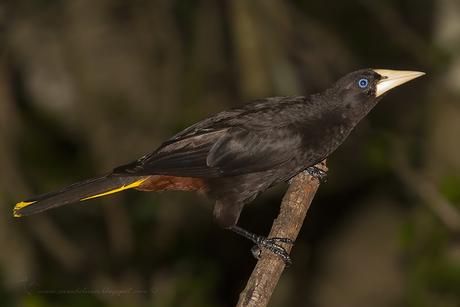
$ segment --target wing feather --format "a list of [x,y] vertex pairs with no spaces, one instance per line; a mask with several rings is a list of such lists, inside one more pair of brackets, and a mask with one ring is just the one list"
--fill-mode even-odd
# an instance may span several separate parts
[[[118,175],[164,175],[208,178],[239,175],[271,169],[294,158],[296,148],[301,148],[303,142],[296,129],[292,129],[292,114],[298,114],[297,108],[304,103],[304,97],[277,97],[258,101],[240,108],[222,112],[195,124],[172,137],[155,151],[129,164],[118,167],[113,172]],[[295,108],[289,112],[285,112],[289,108]],[[276,118],[276,123],[272,120]]]

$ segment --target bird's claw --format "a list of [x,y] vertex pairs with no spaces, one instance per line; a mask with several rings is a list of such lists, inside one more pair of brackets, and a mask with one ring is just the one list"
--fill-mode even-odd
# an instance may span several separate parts
[[261,249],[263,248],[267,249],[280,257],[284,262],[286,266],[289,266],[292,262],[290,258],[289,253],[278,243],[293,244],[295,243],[292,239],[286,238],[277,237],[267,238],[263,236],[257,235],[235,225],[228,228],[238,234],[250,240],[256,244],[251,250],[252,253],[255,258],[259,259],[261,255]]
[[306,168],[305,171],[306,173],[315,178],[321,183],[326,183],[327,181],[327,172],[324,171],[317,167],[313,166]]
[[278,238],[280,237],[267,238],[260,236],[256,239],[256,244],[251,250],[252,254],[256,259],[260,259],[261,253],[261,249],[264,248],[279,256],[284,262],[287,267],[291,265],[292,261],[288,253],[285,248],[278,244],[279,243],[293,244],[295,242],[288,238]]
[[292,239],[279,237],[274,237],[270,238],[266,238],[266,241],[274,244],[278,242],[289,244],[294,244],[294,241]]

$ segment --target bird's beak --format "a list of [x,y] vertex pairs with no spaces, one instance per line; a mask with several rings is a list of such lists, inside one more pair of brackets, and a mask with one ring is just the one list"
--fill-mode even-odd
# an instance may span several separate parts
[[380,96],[386,92],[396,87],[409,81],[419,77],[426,74],[424,72],[414,71],[389,70],[384,69],[373,69],[373,71],[382,76],[382,79],[377,82],[376,89],[376,97]]

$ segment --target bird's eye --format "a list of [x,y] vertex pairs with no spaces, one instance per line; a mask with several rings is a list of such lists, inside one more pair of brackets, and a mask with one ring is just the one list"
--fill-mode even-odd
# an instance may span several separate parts
[[364,78],[360,79],[358,82],[358,86],[363,89],[366,88],[367,88],[367,87],[369,83],[368,79]]

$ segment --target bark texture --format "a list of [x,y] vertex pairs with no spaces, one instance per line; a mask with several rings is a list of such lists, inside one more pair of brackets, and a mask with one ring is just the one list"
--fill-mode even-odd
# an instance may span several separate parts
[[[310,205],[319,187],[320,183],[317,179],[304,172],[302,172],[292,179],[291,183],[282,201],[279,215],[274,222],[268,237],[276,237],[289,238],[295,241],[299,233]],[[256,265],[249,279],[245,288],[240,294],[237,307],[260,307],[267,306],[281,275],[285,268],[285,263],[280,257],[266,250],[262,250],[261,256]],[[316,166],[325,171],[327,171],[326,163],[322,162]],[[287,244],[283,245],[289,253],[293,246]]]

